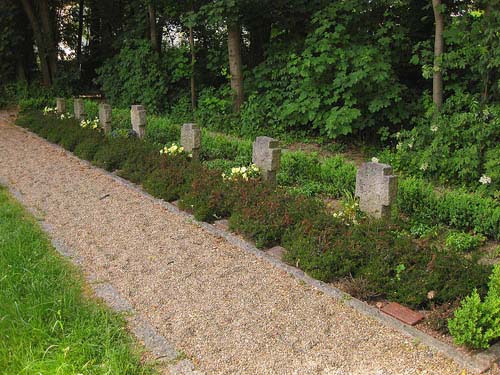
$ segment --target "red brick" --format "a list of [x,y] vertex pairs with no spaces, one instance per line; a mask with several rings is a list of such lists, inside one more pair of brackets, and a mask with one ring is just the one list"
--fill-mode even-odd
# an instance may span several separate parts
[[421,313],[417,312],[399,304],[394,302],[390,302],[380,310],[383,312],[405,323],[410,325],[414,325],[423,319],[425,317]]

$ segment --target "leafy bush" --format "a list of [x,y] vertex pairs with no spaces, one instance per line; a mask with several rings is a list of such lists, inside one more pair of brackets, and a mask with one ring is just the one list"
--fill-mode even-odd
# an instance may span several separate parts
[[245,235],[250,238],[254,239],[258,248],[267,247],[279,244],[286,230],[300,223],[304,217],[313,216],[323,211],[323,205],[317,200],[301,196],[294,196],[280,189],[276,190],[271,186],[251,180],[249,183],[250,187],[241,190],[233,212],[229,220],[229,228]]
[[98,84],[102,85],[102,89],[110,103],[115,106],[128,108],[132,104],[140,103],[144,105],[149,112],[156,112],[166,107],[164,100],[167,93],[167,83],[164,75],[162,72],[159,56],[152,50],[151,45],[147,40],[141,41],[131,41],[125,44],[118,54],[105,62],[101,67],[97,69],[98,76],[96,80]]
[[213,134],[207,131],[202,131],[202,143],[200,157],[203,160],[224,159],[233,160],[240,164],[248,164],[251,162],[252,150],[252,142],[245,140],[239,140],[220,134]]
[[180,127],[172,122],[170,118],[161,117],[157,116],[152,116],[148,118],[148,123],[146,129],[145,139],[149,142],[162,145],[173,142],[178,142],[180,138]]
[[363,292],[375,296],[382,296],[415,307],[429,306],[428,292],[433,291],[434,295],[433,301],[441,303],[466,295],[474,287],[484,287],[487,267],[477,264],[477,259],[466,259],[460,254],[415,244],[410,237],[402,232],[397,225],[381,221],[369,220],[357,225],[345,226],[340,219],[326,215],[316,215],[304,219],[300,225],[286,233],[283,243],[287,249],[286,258],[291,264],[295,264],[314,277],[328,282],[347,277],[366,281],[368,290]]
[[185,154],[181,154],[174,156],[165,156],[161,158],[159,168],[154,170],[147,176],[143,182],[144,188],[151,194],[156,197],[169,201],[177,200],[178,199],[189,191],[192,178],[196,170],[193,163],[190,162]]
[[493,340],[500,339],[500,266],[496,265],[493,270],[488,286],[488,292],[483,302],[477,290],[474,290],[473,293],[462,301],[460,308],[455,311],[454,318],[449,320],[448,327],[457,344],[463,344],[473,348],[487,348]]
[[59,142],[62,147],[69,151],[73,151],[79,143],[83,141],[87,136],[87,132],[77,126],[73,126],[71,131],[64,132],[62,137]]
[[195,115],[196,120],[205,128],[220,131],[224,131],[229,132],[235,128],[235,117],[231,114],[233,113],[232,102],[232,94],[230,88],[224,85],[221,89],[207,88],[200,90],[197,109]]
[[146,142],[142,142],[134,137],[129,144],[126,157],[122,161],[119,173],[120,176],[136,183],[141,183],[145,181],[151,172],[160,168],[162,158],[155,147]]
[[[481,186],[485,190],[492,193],[499,188],[499,183],[498,140],[500,136],[500,105],[481,106],[478,99],[471,95],[457,94],[447,100],[438,116],[431,109],[411,131],[402,131],[397,148],[395,162],[398,168],[411,174],[437,180],[445,185],[466,186],[470,189],[476,189]],[[490,178],[491,182],[480,179],[483,175]]]
[[230,182],[223,179],[219,170],[200,170],[192,179],[189,191],[182,196],[180,202],[180,208],[181,208],[193,213],[196,219],[201,221],[212,222],[217,219],[229,216],[232,206],[232,198],[233,187]]
[[95,155],[104,143],[102,137],[96,135],[90,136],[86,138],[80,143],[76,146],[73,152],[77,156],[88,161],[92,161]]
[[121,168],[123,164],[126,160],[134,143],[135,138],[129,139],[130,138],[115,137],[117,138],[108,137],[105,142],[105,143],[96,153],[93,160],[94,164],[109,171],[113,171]]
[[468,233],[451,231],[446,238],[445,242],[445,246],[453,250],[464,252],[470,252],[475,250],[484,242],[485,238],[479,235],[472,235]]
[[467,231],[471,230],[485,235],[491,238],[498,238],[500,231],[500,206],[498,202],[490,198],[460,190],[446,191],[440,194],[435,192],[432,185],[418,178],[408,178],[400,180],[398,191],[397,204],[401,212],[409,216],[414,220],[431,224],[443,224],[458,229]]
[[354,194],[357,170],[354,164],[345,161],[344,157],[338,156],[333,156],[325,159],[321,166],[320,175],[322,182],[330,187],[328,190],[329,194],[335,197],[339,197],[345,194],[346,192]]
[[298,151],[294,152],[286,152],[282,154],[280,170],[277,175],[277,181],[279,185],[290,186],[305,183],[303,182],[314,180],[319,180],[321,169],[320,161],[315,153],[309,154],[302,151]]

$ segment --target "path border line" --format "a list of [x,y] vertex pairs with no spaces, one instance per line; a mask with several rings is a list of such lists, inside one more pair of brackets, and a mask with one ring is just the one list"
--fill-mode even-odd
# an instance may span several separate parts
[[[63,151],[67,156],[76,160],[90,168],[105,174],[113,180],[133,190],[145,198],[165,208],[169,211],[187,219],[216,236],[223,238],[230,243],[284,271],[307,284],[353,308],[362,314],[373,319],[386,326],[394,329],[417,342],[422,343],[430,348],[442,353],[453,360],[458,364],[473,372],[482,373],[490,369],[492,365],[500,360],[500,343],[493,345],[487,350],[470,352],[454,347],[439,340],[412,326],[407,325],[392,317],[382,313],[379,309],[370,305],[331,285],[311,277],[298,268],[293,267],[257,248],[251,243],[226,230],[209,223],[197,221],[192,214],[181,210],[173,204],[152,196],[143,190],[140,186],[112,173],[93,165],[88,161],[79,158],[69,151],[24,128],[18,126],[7,120],[6,122],[31,136],[43,141],[58,151]],[[148,343],[144,340],[146,347],[150,350]],[[56,250],[61,244],[55,243]],[[7,188],[12,191],[11,187],[6,183]],[[18,197],[18,192],[12,192]]]

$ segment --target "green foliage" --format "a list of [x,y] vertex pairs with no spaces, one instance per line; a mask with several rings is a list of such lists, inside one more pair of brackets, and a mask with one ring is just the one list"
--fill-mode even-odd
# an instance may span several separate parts
[[281,165],[277,177],[278,184],[286,186],[290,186],[304,183],[304,182],[312,180],[318,180],[321,170],[321,166],[317,154],[311,154],[300,151],[295,152],[284,152],[281,158]]
[[455,232],[453,231],[448,234],[445,241],[445,245],[452,250],[464,252],[470,252],[475,250],[484,242],[485,238],[479,235],[472,235],[468,233],[462,232]]
[[454,318],[449,320],[448,327],[457,344],[466,345],[472,348],[488,348],[491,342],[500,338],[500,266],[496,265],[493,270],[488,286],[488,292],[483,302],[477,290],[462,301],[460,308],[455,311]]
[[82,142],[77,145],[73,151],[75,155],[85,160],[92,161],[95,155],[103,144],[103,138],[94,134],[93,136],[89,136],[85,138]]
[[354,193],[357,169],[354,164],[348,162],[341,156],[327,157],[321,165],[320,176],[323,183],[330,187],[328,190],[329,194],[335,197],[339,197],[347,192],[348,193]]
[[171,118],[168,118],[156,116],[152,116],[148,118],[145,139],[148,141],[155,144],[162,145],[175,142],[179,142],[180,136],[180,127],[171,120]]
[[238,195],[238,200],[235,204],[234,210],[229,220],[229,228],[255,240],[257,247],[269,247],[280,243],[283,236],[286,230],[298,224],[303,219],[309,216],[313,216],[322,211],[322,204],[314,199],[309,198],[302,196],[296,196],[289,194],[282,190],[276,190],[271,186],[254,181],[249,183],[255,185],[250,188],[242,189]]
[[134,143],[132,139],[117,137],[118,138],[113,138],[109,137],[105,143],[96,153],[93,160],[94,164],[109,171],[121,169],[129,154],[133,143]]
[[500,206],[497,200],[459,190],[446,191],[440,194],[435,192],[432,185],[418,178],[408,178],[400,180],[398,191],[397,204],[401,212],[410,217],[415,221],[430,224],[443,224],[457,229],[479,233],[492,238],[498,238],[500,231]]
[[[498,139],[500,139],[500,106],[496,105],[481,106],[477,97],[461,93],[448,99],[439,115],[429,111],[411,131],[401,132],[394,161],[397,168],[414,175],[427,177],[448,185],[463,185],[475,190],[480,186],[483,191],[492,193],[499,188],[499,181],[500,169],[498,159]],[[481,184],[483,174],[490,178],[492,182]]]
[[231,211],[233,198],[232,191],[233,187],[229,181],[226,181],[222,178],[220,170],[201,170],[193,177],[189,191],[181,197],[180,203],[179,207],[188,210],[186,211],[192,212],[197,220],[209,222],[229,216]]
[[154,196],[169,201],[173,201],[178,199],[189,191],[191,181],[195,172],[195,169],[185,154],[177,154],[179,155],[167,156],[162,156],[160,163],[159,168],[155,169],[147,176],[143,182],[144,189]]
[[204,127],[210,129],[220,131],[230,131],[236,127],[235,119],[232,113],[232,98],[230,89],[227,86],[218,90],[211,88],[203,89],[199,94],[197,110],[196,109],[195,116],[196,120]]
[[287,249],[286,258],[291,264],[297,264],[305,271],[312,276],[328,282],[345,277],[352,277],[366,282],[364,294],[375,296],[382,296],[415,307],[428,306],[431,302],[426,295],[430,290],[435,292],[434,302],[442,303],[467,294],[474,287],[484,287],[486,266],[477,265],[477,259],[467,259],[458,253],[447,251],[440,251],[434,248],[415,244],[396,224],[368,220],[356,225],[345,226],[341,219],[326,215],[317,215],[305,218],[300,225],[286,233],[283,243]]
[[152,374],[153,370],[142,362],[138,348],[127,333],[125,320],[102,305],[89,298],[82,277],[76,269],[58,255],[43,232],[37,226],[34,220],[6,193],[5,189],[0,188],[0,238],[2,238],[2,251],[0,251],[0,267],[2,274],[0,286],[0,367],[5,374],[38,373],[48,374],[85,372],[95,374]]
[[133,104],[143,104],[149,113],[158,111],[166,107],[163,100],[166,96],[167,92],[167,83],[161,69],[160,61],[158,55],[154,53],[149,42],[144,40],[127,43],[116,56],[108,60],[101,67],[97,69],[98,77],[96,81],[100,84],[109,102],[115,106],[124,107],[128,107]]
[[354,193],[356,173],[356,167],[352,164],[347,162],[340,156],[329,157],[322,160],[314,153],[307,153],[300,151],[282,153],[281,166],[277,176],[277,180],[280,185],[285,186],[292,187],[292,191],[298,192],[310,196],[321,194],[336,198],[340,197],[346,193]]
[[[384,1],[371,2],[369,6],[361,1],[331,3],[315,13],[311,20],[311,29],[304,41],[303,48],[292,43],[288,50],[275,50],[266,62],[254,70],[252,79],[256,87],[242,113],[242,122],[261,126],[269,124],[274,129],[314,129],[321,134],[332,138],[353,133],[361,129],[374,126],[378,123],[399,124],[407,115],[402,110],[402,98],[406,88],[399,81],[394,67],[400,57],[394,54],[389,46],[403,48],[404,34],[397,21],[398,5],[388,11]],[[384,24],[378,23],[373,32],[366,32],[366,27],[382,14],[384,15]],[[360,15],[357,9],[365,9]]]
[[234,138],[232,138],[222,134],[216,134],[203,130],[202,133],[201,160],[225,159],[232,160],[242,165],[248,164],[251,162],[252,148],[252,143],[247,140],[241,140]]

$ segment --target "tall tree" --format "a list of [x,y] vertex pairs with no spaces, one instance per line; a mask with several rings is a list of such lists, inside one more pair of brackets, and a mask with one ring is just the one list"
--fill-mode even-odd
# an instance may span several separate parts
[[191,56],[191,72],[190,81],[191,99],[191,103],[193,112],[196,108],[196,93],[195,70],[195,64],[196,60],[194,40],[193,31],[193,27],[191,24],[189,27],[189,41]]
[[57,71],[58,51],[55,36],[55,23],[51,13],[48,0],[40,0],[36,2],[38,4],[44,40],[48,57],[48,61],[51,74],[52,82],[57,76]]
[[39,22],[37,17],[35,11],[33,4],[31,0],[22,0],[23,8],[30,21],[38,51],[43,82],[45,86],[52,86],[52,78],[48,60],[48,55],[45,42],[43,35],[42,29]]
[[234,97],[234,110],[238,113],[244,101],[243,76],[242,71],[241,44],[241,27],[238,21],[228,21],[227,30],[228,55],[231,79],[231,87]]
[[153,49],[158,53],[162,52],[161,51],[161,41],[158,35],[158,28],[156,16],[156,8],[154,3],[150,2],[148,5],[148,16],[149,20],[150,38]]
[[78,70],[81,70],[81,66],[82,46],[83,31],[84,17],[84,0],[79,0],[78,24],[77,48],[76,54]]
[[442,107],[443,101],[443,86],[442,63],[442,56],[444,52],[444,20],[442,0],[432,0],[433,10],[435,22],[434,54],[433,79],[433,101],[438,110]]

